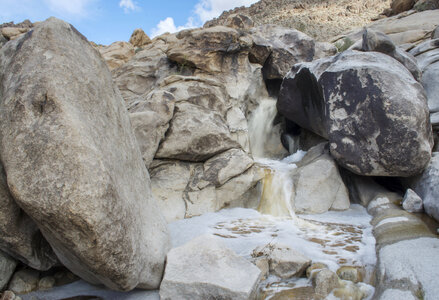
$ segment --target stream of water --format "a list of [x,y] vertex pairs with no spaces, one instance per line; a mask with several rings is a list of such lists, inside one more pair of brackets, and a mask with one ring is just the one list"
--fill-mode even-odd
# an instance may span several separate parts
[[[275,99],[263,99],[249,120],[249,130],[251,150],[257,164],[264,169],[265,177],[263,181],[261,198],[256,209],[235,208],[175,222],[170,224],[173,246],[179,246],[202,234],[211,234],[220,238],[239,255],[250,259],[253,250],[258,246],[277,243],[293,248],[316,262],[324,263],[334,272],[341,266],[352,266],[364,268],[365,272],[364,282],[370,284],[374,267],[376,263],[375,242],[370,224],[371,216],[367,214],[366,209],[359,205],[352,205],[349,210],[340,212],[331,211],[320,215],[296,215],[292,207],[291,198],[294,183],[290,172],[298,167],[293,163],[300,161],[307,152],[299,151],[291,155],[287,155],[280,142],[280,127],[273,124],[277,112]],[[274,276],[269,276],[260,286],[265,299],[270,299],[281,291],[306,288],[311,285],[310,280],[294,278],[290,280],[281,280]],[[373,293],[373,288],[366,284],[362,286],[370,298]],[[290,149],[298,148],[290,144]]]

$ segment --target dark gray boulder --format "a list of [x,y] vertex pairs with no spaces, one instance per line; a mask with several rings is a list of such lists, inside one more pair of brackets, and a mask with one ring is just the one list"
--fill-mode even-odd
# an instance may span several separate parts
[[345,51],[337,56],[313,62],[295,65],[292,70],[284,79],[277,104],[278,111],[288,119],[302,127],[312,131],[329,140],[331,153],[340,165],[359,175],[378,176],[400,176],[405,177],[419,174],[427,165],[430,159],[433,141],[428,109],[424,90],[405,67],[387,55],[375,52]]

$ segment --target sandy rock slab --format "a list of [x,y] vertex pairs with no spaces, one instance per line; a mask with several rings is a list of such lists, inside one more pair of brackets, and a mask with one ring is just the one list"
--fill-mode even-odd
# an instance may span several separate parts
[[254,265],[245,259],[240,257],[231,250],[227,248],[218,240],[209,236],[201,236],[180,247],[174,248],[168,253],[167,262],[164,278],[160,287],[160,297],[162,300],[175,299],[246,299],[254,299],[256,288],[261,276],[260,270]]

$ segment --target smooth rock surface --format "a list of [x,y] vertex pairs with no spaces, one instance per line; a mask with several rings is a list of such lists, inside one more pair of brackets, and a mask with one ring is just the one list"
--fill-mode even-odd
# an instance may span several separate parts
[[165,274],[160,287],[160,297],[162,300],[175,299],[192,299],[196,300],[213,299],[254,299],[257,286],[261,277],[261,272],[256,266],[224,246],[218,239],[208,236],[202,236],[193,240],[182,246],[173,249],[168,253]]
[[413,213],[422,212],[423,210],[423,202],[421,198],[412,190],[411,189],[407,189],[406,194],[405,193],[402,205],[403,203],[403,208],[407,211]]
[[[439,275],[439,264],[436,258],[439,254],[439,240],[436,238],[418,238],[416,239],[403,241],[386,246],[379,252],[378,269],[378,283],[380,287],[377,294],[379,295],[389,289],[398,289],[402,291],[410,292],[415,296],[423,295],[423,299],[430,300],[436,299],[439,292],[439,288],[435,280]],[[393,296],[396,292],[392,291]]]
[[431,39],[435,39],[439,38],[439,26],[437,27],[436,28],[432,33],[431,38]]
[[148,174],[141,157],[123,101],[113,82],[107,67],[98,53],[74,27],[56,18],[51,18],[36,27],[32,32],[2,48],[0,52],[1,70],[9,70],[8,74],[3,73],[0,91],[2,95],[0,128],[2,135],[0,151],[12,196],[28,215],[35,221],[63,265],[86,280],[120,290],[130,290],[137,286],[144,288],[153,288],[159,285],[169,244],[166,223],[151,195]]
[[398,176],[407,177],[422,172],[430,159],[433,140],[426,98],[423,88],[413,77],[405,67],[387,55],[375,52],[346,51],[337,56],[296,65],[284,80],[277,105],[278,111],[291,121],[328,139],[330,143],[330,152],[339,165],[359,175],[376,176]]
[[334,160],[329,154],[327,143],[323,143],[311,148],[307,154],[298,165],[298,169],[294,170],[294,188],[293,195],[291,200],[292,206],[295,212],[301,214],[317,214],[326,212],[329,210],[345,210],[349,208],[350,202],[347,189],[343,182],[339,173],[338,168]]

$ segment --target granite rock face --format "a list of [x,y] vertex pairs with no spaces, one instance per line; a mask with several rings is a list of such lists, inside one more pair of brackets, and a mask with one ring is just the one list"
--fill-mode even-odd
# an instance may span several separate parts
[[33,31],[3,47],[0,53],[1,70],[9,70],[2,73],[0,91],[2,95],[0,131],[2,136],[0,151],[11,195],[27,215],[31,217],[53,249],[61,263],[85,280],[119,290],[129,290],[135,288],[156,288],[160,283],[164,267],[165,256],[168,249],[168,235],[165,221],[151,195],[149,177],[142,160],[123,100],[113,82],[107,67],[99,54],[73,26],[55,18],[51,18],[36,27]]

